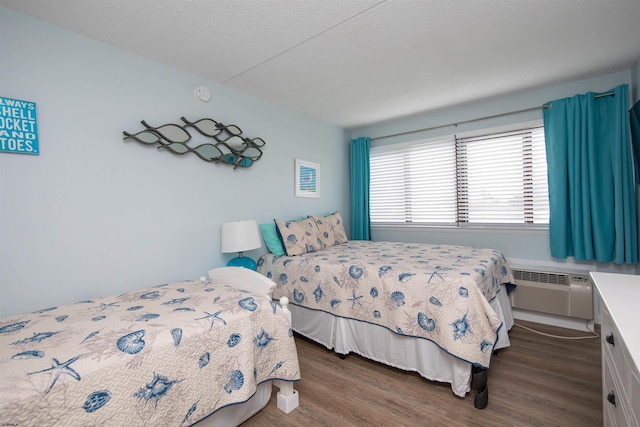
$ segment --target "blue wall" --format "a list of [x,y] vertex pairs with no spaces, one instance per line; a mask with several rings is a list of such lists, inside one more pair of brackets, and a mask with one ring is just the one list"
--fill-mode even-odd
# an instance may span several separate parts
[[[343,129],[292,112],[177,69],[173,69],[0,7],[0,96],[37,103],[40,152],[39,156],[0,153],[0,317],[164,283],[203,276],[210,269],[225,264],[234,254],[220,254],[220,224],[229,221],[253,219],[263,222],[341,210],[346,219],[349,215],[348,136]],[[142,131],[141,119],[154,126],[179,122],[181,116],[194,120],[205,117],[240,127],[246,136],[265,139],[264,156],[248,170],[204,162],[191,154],[180,156],[135,142],[123,142],[122,131]],[[294,197],[294,161],[298,158],[321,164],[321,199],[306,199]],[[193,88],[203,84],[211,90],[213,100],[204,104],[194,97]],[[263,247],[247,254],[256,258],[267,250]]]
[[[384,136],[471,120],[523,110],[542,105],[549,101],[591,91],[604,92],[621,84],[629,84],[631,91],[632,81],[631,69],[623,72],[613,73],[594,78],[571,82],[464,106],[400,119],[352,130],[351,138],[366,136],[372,137],[372,146],[382,145],[465,132],[502,126],[517,123],[542,120],[542,110],[538,108],[534,111],[433,130],[389,138],[375,139]],[[396,241],[445,243],[495,248],[501,250],[514,265],[571,272],[578,272],[586,270],[597,270],[617,272],[635,272],[635,266],[608,264],[577,263],[571,259],[561,260],[550,257],[548,230],[466,229],[450,229],[418,227],[410,229],[394,227],[374,227],[372,231],[372,239],[382,241]]]

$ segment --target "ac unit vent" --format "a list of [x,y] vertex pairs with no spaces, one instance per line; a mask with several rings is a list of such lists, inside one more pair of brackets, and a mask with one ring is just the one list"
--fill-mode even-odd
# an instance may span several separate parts
[[569,285],[569,275],[562,273],[555,273],[535,271],[523,270],[513,270],[514,277],[516,281],[530,281],[542,283],[565,285]]
[[560,273],[518,269],[512,269],[517,287],[510,295],[513,307],[538,312],[587,319],[593,319],[593,300],[591,280],[587,275]]

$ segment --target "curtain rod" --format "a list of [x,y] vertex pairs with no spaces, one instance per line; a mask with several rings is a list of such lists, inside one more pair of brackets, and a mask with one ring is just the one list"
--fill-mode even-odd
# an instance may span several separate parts
[[[496,118],[538,110],[544,108],[551,108],[551,104],[545,104],[540,107],[535,107],[504,113],[472,119],[464,121],[431,127],[382,136],[371,138],[371,141],[393,137],[406,135],[421,132],[433,130],[452,126],[456,127],[461,124],[465,124]],[[615,92],[609,92],[607,93],[595,95],[595,98],[598,98],[608,96],[615,96]]]

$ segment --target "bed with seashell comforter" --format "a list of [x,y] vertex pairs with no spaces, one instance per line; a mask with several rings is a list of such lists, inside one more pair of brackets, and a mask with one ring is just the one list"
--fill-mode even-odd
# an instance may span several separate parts
[[505,286],[514,282],[512,273],[504,256],[498,250],[447,245],[360,241],[336,241],[333,246],[326,246],[293,256],[266,254],[258,261],[258,272],[275,281],[274,297],[287,296],[291,300],[294,330],[342,354],[352,352],[395,367],[418,372],[427,379],[449,382],[455,395],[464,396],[473,388],[477,389],[475,406],[482,409],[487,403],[486,373],[495,349],[509,346],[507,330],[511,328],[513,320]]
[[218,411],[236,407],[252,398],[260,384],[275,380],[281,389],[296,392],[290,385],[301,378],[293,335],[286,312],[263,293],[251,293],[243,288],[243,281],[248,278],[241,271],[233,284],[228,273],[217,279],[185,281],[33,312],[0,320],[0,420],[4,425],[29,426],[60,425],[93,425],[116,426],[151,425],[176,426],[191,425]]

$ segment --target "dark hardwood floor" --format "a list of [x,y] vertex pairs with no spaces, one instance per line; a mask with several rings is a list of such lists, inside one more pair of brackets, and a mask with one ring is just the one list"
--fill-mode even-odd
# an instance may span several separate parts
[[[566,340],[539,335],[516,325],[510,332],[511,347],[499,351],[492,359],[488,380],[489,388],[489,405],[483,410],[474,409],[473,391],[463,399],[454,395],[448,384],[427,381],[417,374],[403,371],[370,361],[353,354],[342,360],[334,353],[301,337],[296,336],[302,379],[295,386],[300,396],[300,406],[287,415],[276,409],[276,388],[267,407],[244,423],[242,427],[277,426],[469,426],[602,426],[600,339]],[[570,330],[522,321],[516,323],[533,328],[548,334],[568,336],[582,336],[590,333]]]

